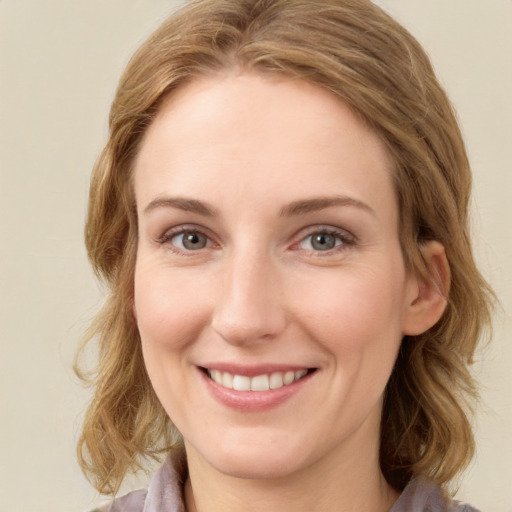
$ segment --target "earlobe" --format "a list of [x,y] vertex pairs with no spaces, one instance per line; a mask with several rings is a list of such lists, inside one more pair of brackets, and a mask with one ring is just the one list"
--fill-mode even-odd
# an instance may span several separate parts
[[409,296],[404,317],[403,330],[403,335],[419,335],[426,331],[438,322],[446,308],[450,285],[450,268],[443,245],[436,241],[430,241],[422,244],[420,250],[424,265],[425,272],[420,275],[411,276],[413,293]]

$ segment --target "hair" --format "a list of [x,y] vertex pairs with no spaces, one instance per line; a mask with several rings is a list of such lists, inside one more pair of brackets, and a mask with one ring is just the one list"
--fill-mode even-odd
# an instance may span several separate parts
[[272,73],[308,81],[332,92],[355,111],[382,139],[394,160],[394,184],[400,213],[399,234],[406,267],[419,275],[429,276],[420,251],[422,243],[434,239],[444,246],[450,267],[451,281],[446,310],[438,323],[422,335],[405,337],[384,397],[380,450],[380,466],[388,482],[400,491],[413,476],[424,475],[443,487],[462,471],[473,457],[474,443],[469,413],[477,391],[469,369],[483,330],[489,325],[493,294],[475,266],[469,238],[469,207],[471,176],[465,148],[452,106],[435,76],[427,55],[409,32],[369,0],[195,0],[172,15],[134,54],[121,79],[110,111],[108,140],[94,168],[85,236],[89,258],[96,273],[106,284],[110,293],[87,333],[83,344],[97,338],[100,347],[97,370],[89,379],[95,391],[85,419],[77,451],[82,469],[100,492],[115,493],[127,472],[141,466],[147,457],[155,458],[172,450],[179,436],[156,397],[145,369],[138,330],[132,315],[134,266],[136,261],[137,223],[132,179],[133,164],[144,135],[166,97],[195,78],[234,69],[241,72]]

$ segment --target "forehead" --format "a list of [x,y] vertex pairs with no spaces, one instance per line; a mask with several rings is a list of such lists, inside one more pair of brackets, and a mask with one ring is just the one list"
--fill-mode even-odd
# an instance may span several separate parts
[[338,182],[345,190],[339,192],[355,195],[370,195],[377,190],[389,189],[392,195],[391,175],[393,164],[384,145],[377,135],[335,95],[313,84],[283,77],[252,74],[229,74],[224,76],[200,77],[176,91],[164,101],[155,119],[145,135],[135,164],[135,187],[138,202],[163,193],[189,193],[191,187],[202,191],[204,184],[217,190],[223,186],[235,184],[241,194],[260,191],[271,195],[280,190],[286,195],[303,194],[308,186],[312,194],[325,194],[331,186]]
[[162,103],[156,117],[144,136],[143,144],[164,123],[178,125],[181,129],[173,134],[177,142],[183,142],[190,133],[186,129],[191,126],[196,139],[200,134],[195,130],[199,123],[206,129],[210,128],[210,134],[213,138],[223,128],[235,129],[244,133],[257,131],[264,132],[271,138],[277,133],[281,134],[280,142],[287,141],[286,134],[291,132],[290,125],[295,125],[294,136],[299,131],[313,143],[318,142],[321,137],[326,143],[330,142],[328,132],[338,133],[345,128],[351,128],[343,134],[354,145],[364,144],[371,151],[378,149],[383,156],[388,157],[384,146],[375,134],[364,122],[361,117],[352,110],[335,94],[317,85],[301,79],[267,73],[226,71],[222,74],[199,76],[171,93]]

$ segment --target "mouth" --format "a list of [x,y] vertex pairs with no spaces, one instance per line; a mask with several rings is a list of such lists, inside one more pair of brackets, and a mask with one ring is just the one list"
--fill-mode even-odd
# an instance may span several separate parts
[[279,371],[252,376],[233,374],[229,372],[216,369],[207,368],[203,368],[204,373],[213,381],[224,388],[239,391],[253,391],[262,392],[279,389],[290,385],[302,379],[317,369],[314,368],[303,368],[295,371],[291,370],[281,372]]

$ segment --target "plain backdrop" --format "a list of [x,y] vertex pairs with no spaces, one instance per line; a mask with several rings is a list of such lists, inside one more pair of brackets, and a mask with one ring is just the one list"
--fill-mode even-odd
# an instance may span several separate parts
[[[87,510],[100,500],[76,466],[75,447],[81,417],[89,397],[72,373],[72,359],[82,332],[103,297],[89,269],[82,239],[90,169],[105,140],[108,109],[119,76],[133,50],[181,2],[168,0],[0,0],[0,415],[0,510],[66,512]],[[473,228],[476,254],[483,270],[499,296],[503,310],[496,313],[494,342],[479,358],[476,369],[482,383],[482,405],[476,418],[478,453],[460,488],[459,497],[488,512],[512,512],[512,380],[510,368],[512,361],[512,269],[512,0],[382,0],[378,2],[409,28],[425,46],[458,111],[474,172]]]

